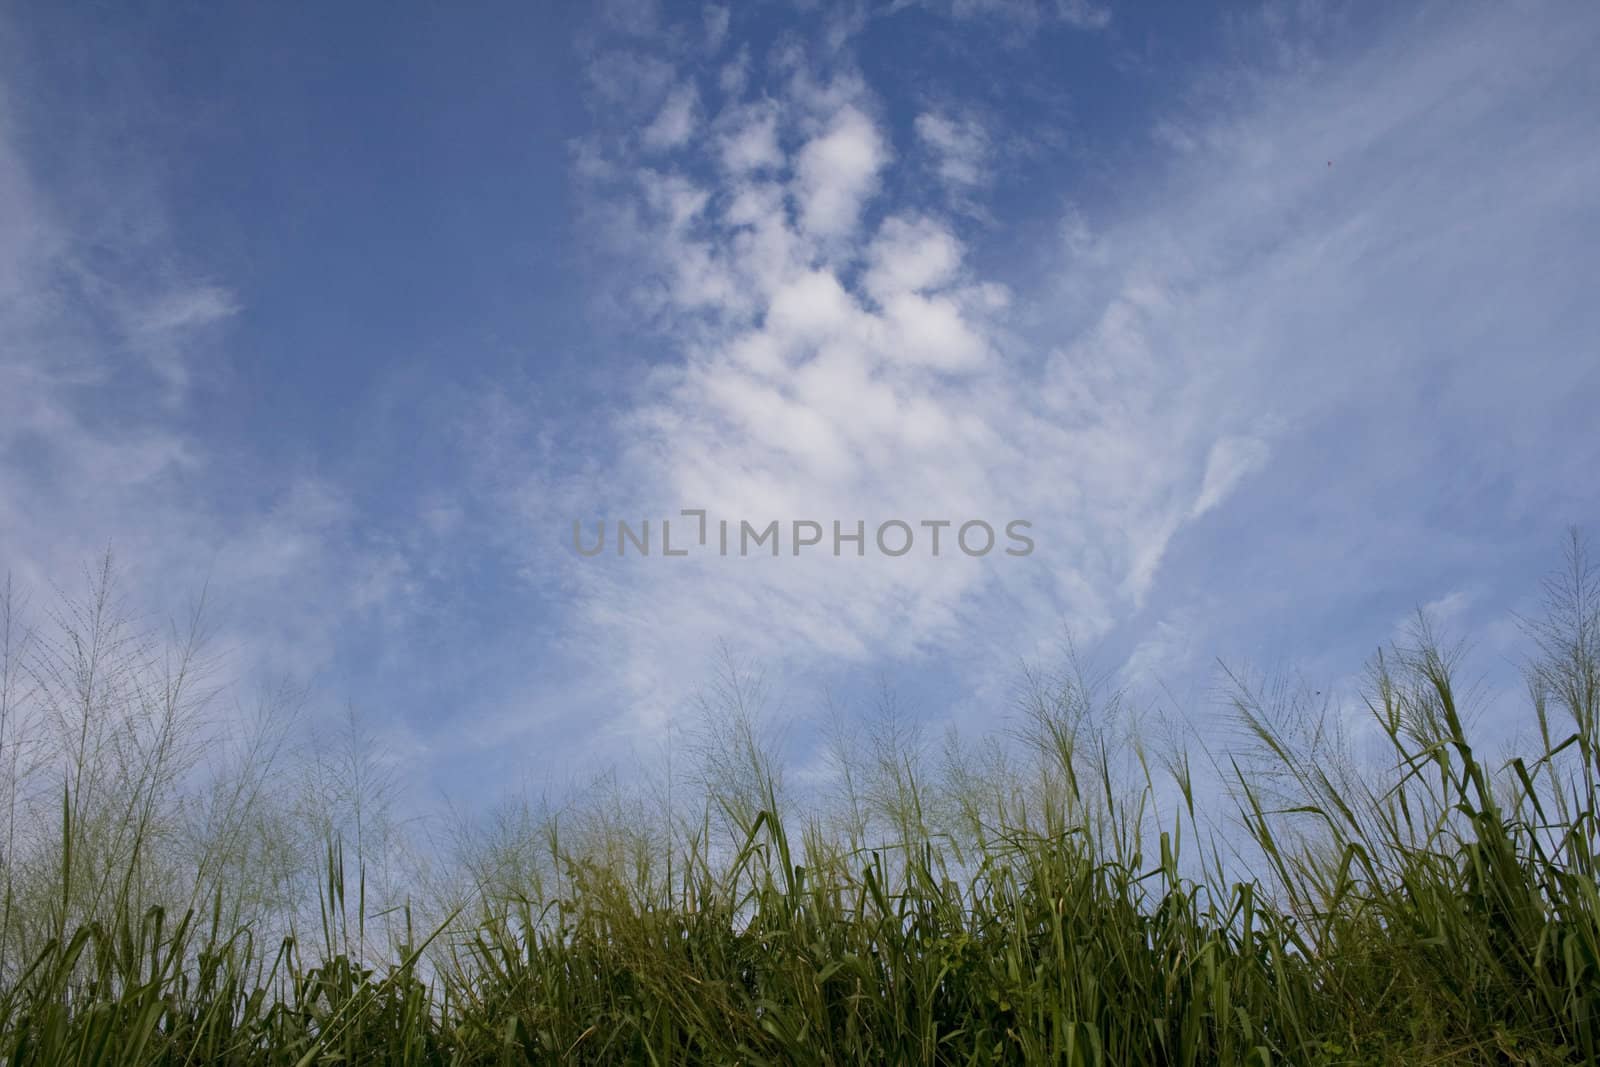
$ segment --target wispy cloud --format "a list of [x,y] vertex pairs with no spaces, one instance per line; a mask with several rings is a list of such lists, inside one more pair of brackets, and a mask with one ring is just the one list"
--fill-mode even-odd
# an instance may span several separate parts
[[[650,311],[672,356],[613,426],[622,444],[592,514],[669,515],[686,506],[753,520],[865,516],[1031,518],[1040,548],[1030,560],[572,561],[572,647],[587,650],[639,722],[655,722],[694,681],[719,637],[793,667],[914,657],[971,634],[998,662],[1053,642],[1064,619],[1090,637],[1134,616],[1152,592],[1172,542],[1287,455],[1304,469],[1330,421],[1396,416],[1442,389],[1469,404],[1495,391],[1496,336],[1537,324],[1560,290],[1504,289],[1504,260],[1538,248],[1580,252],[1549,229],[1580,207],[1597,158],[1567,78],[1593,25],[1574,16],[1538,24],[1482,8],[1455,24],[1391,28],[1381,43],[1310,68],[1242,70],[1205,115],[1168,112],[1156,125],[1160,140],[1124,199],[1093,214],[1076,207],[1020,253],[1051,268],[1043,277],[1005,286],[979,275],[956,223],[886,196],[891,185],[919,203],[908,148],[934,152],[933,181],[974,187],[988,167],[984,134],[936,112],[917,117],[905,144],[881,120],[882,103],[854,69],[788,59],[706,105],[714,135],[689,144],[717,165],[666,168],[613,153],[591,197],[630,226],[609,233],[631,250],[629,283],[645,270],[658,281]],[[1396,428],[1362,443],[1405,464],[1418,446]],[[1538,131],[1516,121],[1515,109],[1536,99],[1548,110]],[[1487,70],[1501,93],[1463,95],[1461,87]],[[534,512],[545,541],[573,516]],[[1144,642],[1141,663],[1173,643],[1170,635]],[[1577,371],[1570,335],[1556,377]]]
[[955,117],[939,112],[924,112],[915,119],[915,130],[918,138],[933,156],[935,170],[941,180],[957,192],[966,193],[986,183],[990,176],[990,146],[988,134],[978,120],[970,116]]
[[[352,620],[404,619],[413,562],[402,548],[364,534],[348,490],[310,470],[264,469],[258,460],[203,433],[197,426],[201,390],[229,377],[227,330],[243,303],[231,286],[210,278],[172,236],[154,160],[128,149],[116,171],[38,171],[14,125],[0,120],[0,572],[40,598],[57,586],[75,592],[83,566],[110,549],[119,561],[131,611],[156,624],[210,587],[218,652],[225,654],[226,676],[245,684],[286,675],[305,681],[331,668]],[[47,116],[91,145],[106,140],[93,115]],[[6,103],[23,96],[12,84],[0,84]]]
[[1200,492],[1190,512],[1190,518],[1198,518],[1220,504],[1244,479],[1264,466],[1270,455],[1268,447],[1260,440],[1244,437],[1229,437],[1218,440],[1212,447],[1207,459]]
[[694,132],[698,107],[698,94],[692,84],[683,84],[670,91],[656,118],[643,130],[642,139],[647,148],[660,150],[677,148],[686,143]]
[[[178,243],[156,180],[93,166],[60,183],[0,125],[0,545],[25,585],[65,575],[110,540],[146,574],[152,603],[210,573],[248,667],[321,676],[336,697],[386,668],[428,751],[510,761],[528,736],[559,756],[652,736],[709,672],[720,641],[806,683],[901,666],[950,678],[949,692],[996,693],[1020,656],[1053,654],[1063,628],[1126,653],[1123,680],[1206,667],[1219,629],[1252,648],[1280,632],[1261,620],[1359,586],[1401,602],[1372,609],[1380,636],[1404,607],[1394,570],[1411,564],[1426,601],[1469,585],[1426,567],[1490,554],[1508,533],[1583,517],[1600,441],[1581,430],[1600,397],[1592,351],[1600,148],[1591,131],[1600,19],[1563,4],[1433,8],[1341,37],[1313,17],[1237,16],[1233,58],[1118,99],[1115,121],[1059,139],[1060,94],[1009,108],[1002,88],[891,81],[921,56],[858,64],[852,50],[899,18],[1044,42],[1053,26],[1087,48],[1128,45],[1127,15],[1090,3],[956,3],[852,9],[817,30],[715,4],[681,17],[650,2],[609,3],[580,38],[590,125],[569,144],[573,201],[539,203],[552,233],[575,225],[608,326],[622,321],[637,358],[609,353],[601,386],[489,373],[472,384],[427,365],[397,437],[426,470],[376,468],[305,442],[256,449],[215,429],[232,334],[259,320],[266,296]],[[683,507],[750,522],[926,520],[1031,520],[1037,550],[1027,557],[819,552],[798,558],[578,559],[569,542],[572,520],[674,518]],[[443,319],[444,300],[408,275],[406,292]],[[394,247],[439,253],[396,222]],[[388,336],[364,356],[389,368]],[[1495,597],[1474,585],[1469,616]]]
[[996,19],[1026,27],[1035,27],[1041,24],[1057,21],[1076,28],[1086,30],[1102,30],[1112,23],[1112,12],[1110,7],[1087,0],[947,0],[946,6],[950,14],[958,18],[969,19],[983,18]]

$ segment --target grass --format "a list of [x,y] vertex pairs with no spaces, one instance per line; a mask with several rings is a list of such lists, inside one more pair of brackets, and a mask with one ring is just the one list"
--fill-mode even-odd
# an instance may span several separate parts
[[[0,1055],[7,1064],[1032,1063],[1093,1064],[1600,1063],[1600,905],[1594,856],[1600,836],[1600,593],[1576,539],[1531,634],[1527,750],[1491,760],[1473,743],[1455,656],[1426,625],[1372,663],[1362,720],[1302,714],[1279,694],[1235,680],[1237,720],[1248,743],[1231,755],[1128,745],[1115,702],[1077,675],[1034,680],[1013,742],[953,746],[937,767],[897,715],[838,745],[837,796],[796,804],[762,740],[749,679],[731,673],[692,801],[623,797],[546,818],[511,808],[463,837],[444,876],[415,867],[404,895],[369,885],[381,790],[341,794],[360,818],[305,820],[301,838],[283,828],[307,791],[326,809],[325,778],[310,775],[275,797],[256,741],[232,774],[196,793],[180,758],[195,657],[163,660],[157,686],[99,607],[65,613],[78,634],[31,660],[8,653],[0,710],[12,801],[0,991]],[[120,703],[101,699],[89,666],[96,640],[121,674]],[[46,760],[17,751],[29,734],[46,734],[38,708],[54,709],[59,748]],[[208,805],[176,820],[174,798],[200,795]],[[50,816],[27,782],[53,782]],[[240,857],[222,845],[243,836],[263,846]]]

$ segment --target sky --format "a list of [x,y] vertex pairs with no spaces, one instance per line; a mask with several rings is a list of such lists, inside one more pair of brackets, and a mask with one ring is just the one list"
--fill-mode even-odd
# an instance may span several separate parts
[[[1517,730],[1519,630],[1570,526],[1596,529],[1600,456],[1600,251],[1600,9],[1589,3],[1113,3],[1094,0],[582,5],[0,5],[0,566],[34,594],[76,585],[84,564],[111,548],[139,611],[165,619],[204,588],[230,677],[305,684],[316,716],[355,706],[416,783],[467,804],[661,746],[729,659],[760,671],[800,764],[824,708],[862,709],[886,689],[929,728],[1003,729],[1022,665],[1058,662],[1068,641],[1108,678],[1211,738],[1226,718],[1218,666],[1293,671],[1320,690],[1348,692],[1363,662],[1420,607],[1473,645],[1487,730]],[[690,508],[734,524],[780,522],[780,552],[661,554],[661,520],[688,537]],[[653,552],[580,554],[573,525],[652,524]],[[950,540],[973,519],[997,529],[995,550],[970,557]],[[873,531],[897,520],[914,535],[904,556],[880,551]],[[818,522],[823,544],[793,552],[794,522]],[[1032,551],[1006,554],[1011,521],[1024,520]],[[868,535],[833,554],[831,523]]]

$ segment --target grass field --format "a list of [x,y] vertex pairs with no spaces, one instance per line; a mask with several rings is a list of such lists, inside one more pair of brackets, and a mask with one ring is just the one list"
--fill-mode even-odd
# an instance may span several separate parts
[[1236,686],[1240,744],[1233,753],[1131,743],[1115,700],[1074,674],[1032,679],[1009,736],[932,753],[890,720],[857,744],[841,743],[827,800],[797,802],[765,746],[747,682],[734,672],[696,752],[693,790],[678,777],[671,802],[623,789],[556,811],[513,805],[419,848],[385,803],[398,785],[362,753],[358,728],[300,754],[271,694],[258,714],[218,715],[199,636],[156,640],[121,619],[108,579],[24,628],[14,599],[5,619],[0,762],[9,801],[0,954],[0,1057],[10,1064],[878,1063],[1265,1064],[1600,1063],[1600,910],[1595,854],[1600,827],[1600,590],[1576,539],[1529,633],[1527,751],[1491,760],[1474,748],[1451,650],[1425,624],[1372,662],[1361,719],[1310,711],[1270,689]]

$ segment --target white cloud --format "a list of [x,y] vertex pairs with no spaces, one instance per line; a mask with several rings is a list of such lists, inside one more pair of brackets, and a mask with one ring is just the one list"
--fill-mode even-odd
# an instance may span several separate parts
[[711,4],[702,9],[708,49],[713,52],[719,50],[726,39],[731,19],[730,9],[724,5]]
[[833,273],[816,269],[795,275],[774,289],[768,306],[767,319],[770,335],[781,342],[785,350],[799,354],[844,333],[861,320],[861,312]]
[[719,139],[721,164],[729,171],[738,174],[775,168],[783,164],[783,155],[778,144],[776,108],[769,106],[757,106],[736,111],[732,117],[732,128]]
[[644,125],[657,117],[661,104],[673,89],[677,75],[675,65],[667,59],[635,49],[614,48],[597,52],[589,57],[585,67],[588,85],[598,101],[617,110],[631,121]]
[[883,348],[886,359],[913,365],[921,365],[945,371],[971,371],[977,369],[988,355],[988,345],[971,324],[961,306],[951,297],[931,297],[902,291],[883,299],[884,337]]
[[1195,620],[1187,614],[1181,613],[1160,619],[1127,657],[1118,673],[1121,684],[1134,689],[1159,685],[1191,668],[1195,659]]
[[737,98],[743,94],[748,81],[750,60],[748,50],[742,47],[734,58],[723,64],[718,73],[718,84],[723,93],[730,98]]
[[135,313],[130,324],[135,333],[142,336],[157,335],[208,325],[237,313],[238,305],[232,294],[225,289],[212,285],[199,285],[192,288],[167,294]]
[[[652,386],[614,424],[624,444],[607,486],[635,514],[670,515],[692,506],[733,518],[1030,517],[1040,548],[1029,560],[654,560],[635,566],[574,564],[576,646],[594,646],[617,699],[653,722],[697,678],[719,636],[778,663],[813,664],[951,651],[965,634],[974,670],[1004,670],[1017,653],[1050,641],[1064,618],[1088,638],[1141,609],[1187,523],[1222,511],[1245,478],[1270,476],[1314,428],[1362,411],[1380,388],[1387,413],[1416,400],[1415,367],[1491,394],[1484,354],[1429,308],[1461,307],[1443,279],[1474,279],[1475,320],[1532,323],[1549,302],[1523,287],[1509,294],[1475,281],[1505,274],[1501,256],[1537,247],[1594,167],[1596,152],[1564,111],[1537,132],[1458,88],[1480,70],[1496,71],[1509,92],[1540,95],[1539,75],[1519,59],[1563,42],[1547,71],[1579,54],[1582,38],[1485,12],[1444,35],[1411,31],[1332,66],[1233,78],[1234,95],[1206,115],[1163,122],[1188,148],[1164,150],[1137,198],[1095,211],[1071,205],[1038,244],[1017,249],[1046,272],[1012,291],[980,276],[951,224],[898,202],[876,203],[896,158],[865,87],[848,71],[825,78],[792,54],[778,57],[788,88],[757,107],[735,102],[717,123],[716,172],[677,188],[694,211],[662,211],[631,240],[630,278],[653,271],[670,282],[671,300],[654,308],[677,358],[653,367]],[[986,131],[951,117],[959,112],[927,112],[914,131],[951,187],[981,187],[994,164]],[[1397,363],[1395,345],[1444,346],[1449,333],[1455,365],[1417,352]],[[1051,12],[1096,26],[1104,18],[1082,5]],[[1144,662],[1174,647],[1170,633],[1147,643]],[[1517,149],[1486,155],[1464,146],[1503,142]]]
[[1101,30],[1110,25],[1112,16],[1109,7],[1086,0],[949,0],[949,12],[957,18],[995,18],[1030,28],[1051,20],[1056,20],[1082,30]]
[[885,220],[867,251],[868,269],[863,282],[863,289],[875,299],[883,300],[899,295],[941,288],[953,280],[960,264],[962,249],[958,240],[947,228],[928,218],[908,218],[896,216]]
[[957,118],[936,112],[925,112],[915,119],[915,130],[919,139],[933,155],[935,171],[943,182],[956,191],[967,191],[985,184],[989,180],[990,160],[990,144],[986,131],[977,120],[969,117]]
[[1190,519],[1199,518],[1219,505],[1245,479],[1265,466],[1271,451],[1264,442],[1254,438],[1229,436],[1218,440],[1210,449],[1199,494],[1190,512]]
[[126,330],[132,343],[146,356],[152,368],[168,385],[167,403],[178,403],[190,382],[190,361],[197,350],[197,332],[222,322],[239,312],[239,306],[232,293],[220,286],[200,283],[177,286],[148,299],[135,298],[136,302],[125,310]]
[[1476,599],[1472,592],[1465,590],[1455,590],[1428,601],[1395,622],[1391,640],[1403,648],[1414,643],[1416,626],[1420,618],[1435,629],[1436,635],[1448,642],[1459,633],[1461,623]]
[[692,84],[682,84],[672,90],[652,123],[644,129],[642,136],[644,144],[651,149],[664,150],[679,148],[688,142],[696,128],[698,105],[698,94]]
[[854,105],[846,105],[833,115],[825,130],[801,147],[795,165],[795,187],[801,225],[806,234],[825,239],[846,236],[854,228],[866,200],[877,190],[879,172],[888,161],[888,152],[874,123]]
[[1093,3],[1089,0],[1056,0],[1054,13],[1056,17],[1073,26],[1083,29],[1094,30],[1103,29],[1110,25],[1112,18],[1111,10],[1106,6]]
[[598,6],[602,16],[613,29],[623,33],[642,36],[655,34],[662,18],[658,0],[604,0]]

